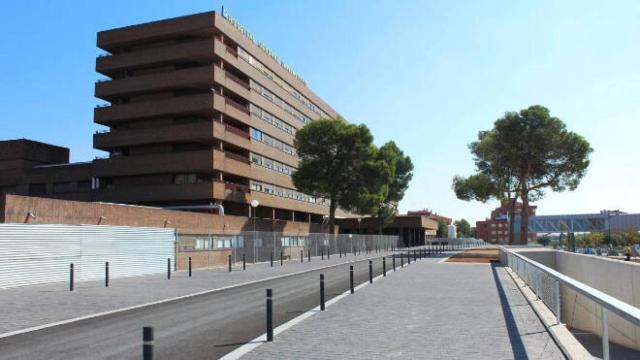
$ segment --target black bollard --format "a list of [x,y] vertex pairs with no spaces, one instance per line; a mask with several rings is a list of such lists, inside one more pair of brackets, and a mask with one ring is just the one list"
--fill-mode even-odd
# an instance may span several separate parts
[[372,283],[373,279],[373,271],[372,260],[369,260],[369,283]]
[[244,253],[242,256],[243,267],[243,271],[246,270],[246,258]]
[[231,272],[232,270],[232,255],[229,255],[228,258],[228,271]]
[[354,292],[354,271],[353,266],[350,266],[350,291],[352,295]]
[[171,259],[169,258],[167,258],[167,279],[171,279]]
[[308,261],[309,263],[311,259],[310,250],[308,250]]
[[324,251],[322,248],[321,253],[321,260],[324,260]]
[[325,297],[324,278],[324,274],[320,274],[320,310],[323,311],[325,310]]
[[303,250],[301,250],[300,253],[300,258],[302,264],[303,262]]
[[330,249],[331,248],[327,249],[327,260],[330,260]]
[[403,253],[400,253],[401,267],[402,269],[404,266],[404,259],[403,255],[404,257]]
[[147,327],[143,327],[143,360],[153,360],[154,348],[154,331],[153,327]]
[[272,343],[273,339],[273,326],[272,322],[273,318],[272,309],[272,289],[266,289],[266,329],[267,341]]
[[382,258],[383,266],[383,277],[386,277],[386,258],[384,257]]
[[394,253],[392,256],[392,264],[393,270],[395,273],[396,269],[396,258]]
[[109,262],[105,262],[105,287],[108,287],[109,285]]
[[273,267],[273,252],[271,252],[270,255],[270,267]]
[[72,262],[70,265],[70,272],[69,283],[69,287],[70,291],[74,291],[74,265]]
[[418,261],[417,260],[417,250],[414,250],[413,252],[414,258],[414,262]]
[[283,253],[281,250],[280,255],[280,263],[282,267],[283,265]]
[[407,253],[407,264],[411,264],[411,255],[409,251]]
[[192,277],[192,259],[190,256],[188,259],[188,276],[191,277]]

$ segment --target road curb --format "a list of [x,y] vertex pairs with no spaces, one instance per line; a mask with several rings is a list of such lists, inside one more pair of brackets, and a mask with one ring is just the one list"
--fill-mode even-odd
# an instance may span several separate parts
[[[236,360],[247,354],[266,342],[266,332],[252,340],[220,358],[220,360]],[[317,306],[283,324],[282,324],[274,329],[274,336],[287,330],[309,318],[318,312],[320,312],[320,306]],[[325,307],[328,307],[336,303],[351,294],[349,289],[326,302]],[[368,279],[354,288],[354,292],[359,290],[370,284]],[[382,274],[373,278],[373,282],[377,281],[384,277]],[[400,271],[404,269],[403,267],[397,267],[395,270]],[[387,271],[387,277],[394,273],[396,273]],[[407,266],[415,263],[407,264]]]
[[287,274],[278,275],[270,277],[222,287],[179,296],[150,302],[112,310],[97,313],[78,317],[18,330],[7,332],[0,335],[0,339],[2,339],[27,333],[86,320],[120,313],[143,308],[191,298],[210,294],[226,290],[233,289],[288,277],[295,276],[315,271],[332,268],[348,264],[371,260],[383,257],[385,255],[365,258],[359,260],[331,265],[317,268],[304,270]]

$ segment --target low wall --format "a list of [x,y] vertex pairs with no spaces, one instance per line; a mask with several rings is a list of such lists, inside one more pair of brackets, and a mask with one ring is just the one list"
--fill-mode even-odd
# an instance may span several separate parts
[[[583,283],[636,307],[640,307],[640,263],[635,263],[609,259],[592,255],[587,255],[568,252],[541,249],[537,250],[521,249],[511,249],[529,258]],[[561,286],[561,319],[568,327],[600,335],[602,331],[601,316],[601,307],[592,301],[566,287]],[[640,329],[632,324],[609,311],[609,335],[610,341],[621,345],[640,350]]]
[[[174,228],[181,234],[194,234],[211,232],[228,233],[254,230],[254,219],[241,216],[209,214],[207,213],[167,210],[161,208],[92,202],[73,201],[14,195],[0,194],[0,223],[58,224],[74,224],[109,225],[143,227]],[[324,233],[328,231],[328,226],[314,223],[277,220],[258,218],[255,222],[255,230],[259,231],[297,233]]]
[[[608,259],[596,256],[556,251],[556,270],[605,293],[636,307],[640,307],[640,264]],[[561,294],[562,300],[562,318],[570,327],[601,335],[601,307],[570,289],[562,288]],[[640,329],[614,314],[609,313],[609,337],[613,342],[640,350]]]
[[228,265],[228,258],[232,253],[232,249],[225,249],[223,250],[204,250],[182,251],[177,252],[176,262],[177,270],[187,270],[189,257],[192,259],[192,269],[197,269],[213,267],[222,267]]

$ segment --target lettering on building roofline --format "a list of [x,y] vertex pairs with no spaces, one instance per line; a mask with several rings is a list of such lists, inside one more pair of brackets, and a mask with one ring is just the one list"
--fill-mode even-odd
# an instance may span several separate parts
[[222,17],[224,18],[246,37],[259,47],[267,54],[271,57],[292,75],[306,85],[305,80],[299,75],[288,65],[278,58],[276,54],[272,51],[263,43],[255,39],[255,37],[237,20],[227,13],[223,6],[221,13]]

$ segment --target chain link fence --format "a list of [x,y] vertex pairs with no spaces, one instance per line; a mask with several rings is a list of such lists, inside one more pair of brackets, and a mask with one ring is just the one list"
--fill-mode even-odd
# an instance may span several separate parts
[[461,248],[466,248],[484,246],[488,245],[484,240],[473,238],[426,238],[425,241],[425,245],[438,245],[442,244],[451,245]]
[[399,246],[399,237],[394,235],[371,235],[319,233],[302,235],[273,232],[247,231],[234,234],[178,234],[176,248],[176,265],[179,270],[185,269],[190,256],[194,268],[222,266],[226,265],[230,255],[233,263],[243,261],[243,257],[248,263],[266,262],[272,260],[276,261],[292,259],[299,259],[301,255],[305,257],[327,256],[342,253],[359,253],[371,251],[391,251]]
[[556,279],[552,277],[546,272],[509,252],[506,253],[507,262],[507,266],[511,268],[530,288],[535,294],[553,313],[556,317],[556,322],[559,323],[561,315],[561,301],[560,282]]

